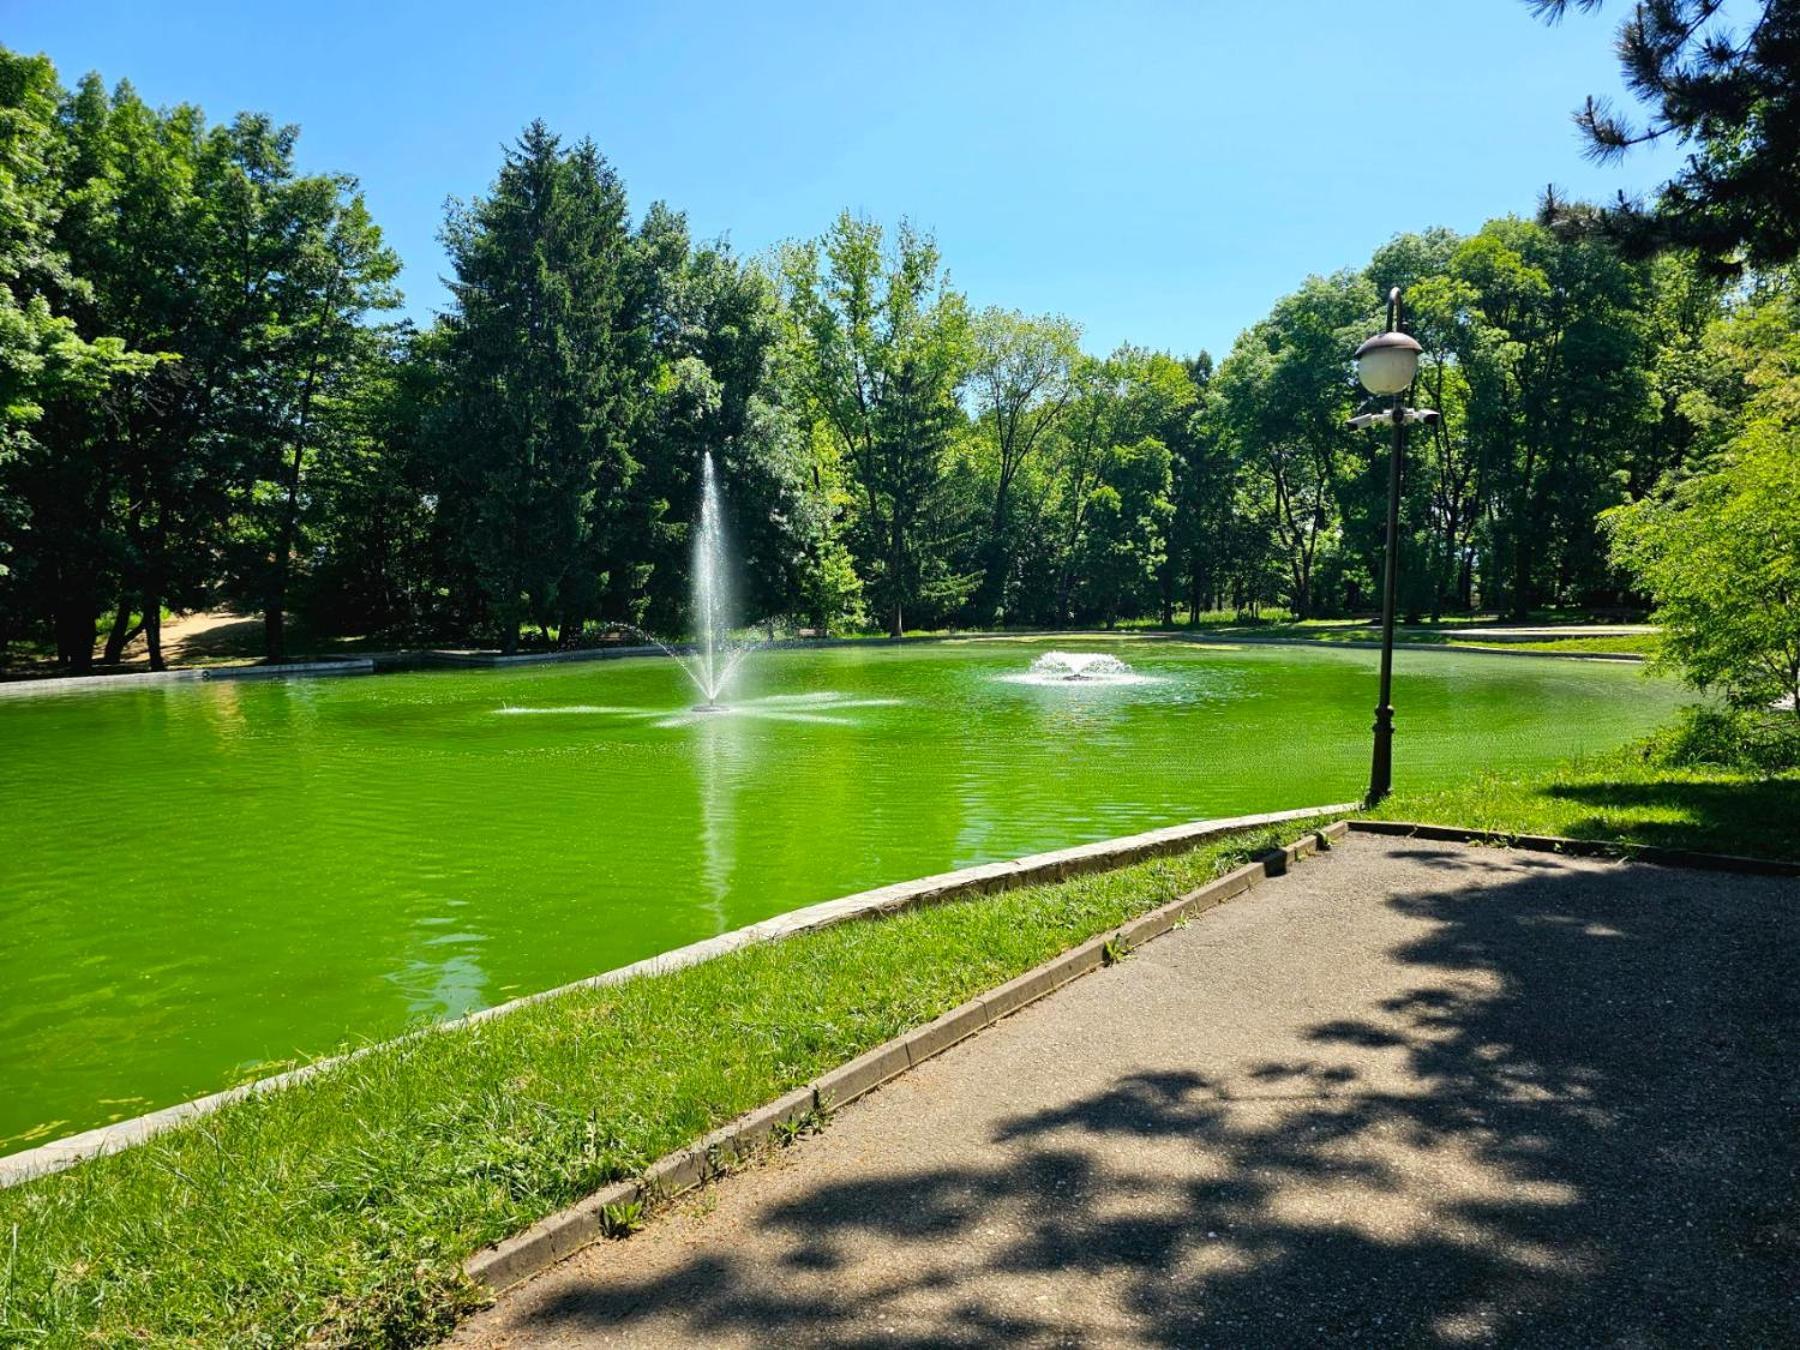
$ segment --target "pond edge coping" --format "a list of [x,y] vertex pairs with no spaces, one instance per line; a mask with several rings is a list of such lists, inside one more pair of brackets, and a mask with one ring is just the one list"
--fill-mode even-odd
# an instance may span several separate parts
[[991,894],[1020,886],[1067,879],[1185,850],[1201,840],[1231,831],[1315,816],[1343,815],[1360,808],[1358,803],[1341,803],[1184,823],[1135,834],[894,883],[796,909],[602,973],[514,999],[341,1054],[318,1059],[297,1068],[0,1157],[0,1189],[66,1169],[83,1160],[132,1147],[171,1127],[211,1113],[243,1097],[288,1087],[377,1050],[421,1036],[459,1029],[577,990],[599,988],[683,969],[755,944],[828,927],[850,919],[892,913],[970,895]]
[[[0,678],[0,698],[111,688],[131,688],[198,681],[345,674],[373,674],[392,670],[450,668],[479,669],[669,655],[669,650],[652,645],[622,644],[543,652],[506,654],[484,649],[423,648],[377,652],[366,656],[324,657],[300,662],[204,667],[180,667],[166,671],[77,676],[22,674]],[[1063,638],[1084,640],[1148,638],[1200,645],[1296,646],[1328,649],[1379,650],[1382,644],[1376,639],[1323,640],[1300,637],[1211,634],[1189,630],[1151,628],[1127,630],[989,630],[901,637],[783,638],[757,643],[758,650],[802,650],[848,647],[882,647],[996,640],[1030,641]],[[1644,665],[1648,659],[1640,654],[1512,649],[1504,638],[1489,645],[1398,641],[1399,648],[1468,654],[1579,660]],[[691,651],[690,644],[675,644],[673,651]]]
[[650,1164],[638,1177],[612,1183],[505,1239],[467,1257],[462,1268],[470,1279],[496,1295],[526,1281],[609,1235],[609,1210],[618,1206],[663,1203],[686,1191],[727,1175],[776,1136],[778,1128],[845,1106],[993,1024],[1170,931],[1183,922],[1286,872],[1289,866],[1345,837],[1349,825],[1340,819],[1270,852],[1162,905],[1113,927],[918,1027],[872,1049]]
[[0,698],[40,696],[112,688],[129,689],[180,683],[287,678],[293,676],[358,675],[376,673],[376,659],[365,656],[278,663],[205,667],[184,667],[154,672],[129,672],[111,675],[58,676],[26,676],[0,681]]

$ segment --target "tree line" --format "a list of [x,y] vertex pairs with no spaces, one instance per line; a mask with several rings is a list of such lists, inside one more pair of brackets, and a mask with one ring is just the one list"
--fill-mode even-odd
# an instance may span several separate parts
[[487,193],[447,210],[450,304],[429,326],[393,321],[399,266],[350,176],[299,171],[296,129],[250,113],[219,126],[190,105],[160,109],[91,75],[65,91],[48,60],[0,51],[0,649],[49,646],[68,670],[116,659],[140,630],[160,668],[160,615],[222,603],[263,614],[268,656],[285,656],[293,617],[312,634],[577,645],[622,624],[682,632],[702,453],[715,456],[728,501],[745,621],[821,631],[1193,621],[1213,611],[1327,616],[1371,608],[1382,547],[1384,444],[1345,425],[1363,402],[1349,358],[1398,284],[1424,351],[1418,400],[1443,412],[1406,464],[1401,596],[1409,616],[1638,601],[1602,518],[1716,457],[1746,396],[1742,327],[1784,283],[1780,269],[1733,280],[1692,249],[1634,250],[1592,209],[1550,199],[1539,217],[1397,236],[1361,267],[1308,278],[1215,360],[1126,346],[1096,357],[1069,319],[970,306],[927,232],[843,214],[818,237],[748,258],[693,236],[683,215],[661,202],[634,216],[619,176],[590,141],[568,144],[536,122],[505,153]]

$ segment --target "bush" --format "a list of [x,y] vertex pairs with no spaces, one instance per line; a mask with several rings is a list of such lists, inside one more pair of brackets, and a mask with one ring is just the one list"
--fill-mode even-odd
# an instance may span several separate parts
[[1684,708],[1673,725],[1654,734],[1646,743],[1647,758],[1658,764],[1670,766],[1716,766],[1767,773],[1800,769],[1800,719],[1788,712],[1743,710],[1711,705],[1697,705]]

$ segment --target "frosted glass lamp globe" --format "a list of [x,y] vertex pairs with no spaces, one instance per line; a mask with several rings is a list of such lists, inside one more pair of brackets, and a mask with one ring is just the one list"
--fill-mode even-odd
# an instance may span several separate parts
[[1395,395],[1403,392],[1413,384],[1422,349],[1419,343],[1408,334],[1390,330],[1370,338],[1356,350],[1355,359],[1359,380],[1372,395]]

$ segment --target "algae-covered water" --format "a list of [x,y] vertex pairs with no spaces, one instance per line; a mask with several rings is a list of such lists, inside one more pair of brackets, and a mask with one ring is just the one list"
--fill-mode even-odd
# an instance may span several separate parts
[[[0,702],[0,1154],[194,1096],[311,1055],[569,981],[815,901],[901,879],[1194,819],[1355,799],[1366,784],[1374,652],[1064,639],[1058,642],[1001,640],[763,652],[748,659],[728,714],[690,715],[693,691],[673,662],[641,660],[367,677],[184,684]],[[1663,719],[1683,694],[1630,665],[1402,650],[1396,682],[1398,787],[1441,785],[1484,768],[1540,765],[1625,742]],[[1049,649],[1118,655],[1138,678],[1098,681],[1019,678]]]

